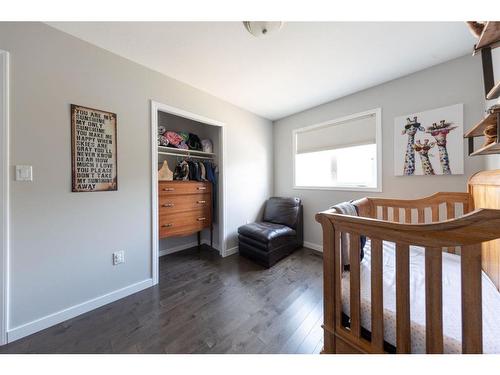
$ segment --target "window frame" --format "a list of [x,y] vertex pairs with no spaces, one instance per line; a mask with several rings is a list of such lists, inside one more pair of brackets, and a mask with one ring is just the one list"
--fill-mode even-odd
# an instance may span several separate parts
[[[292,134],[292,187],[296,190],[326,190],[351,191],[382,192],[382,137],[382,109],[380,108],[373,109],[330,120],[300,128],[293,129]],[[297,144],[297,134],[300,133],[329,125],[335,125],[362,117],[368,116],[369,115],[374,115],[376,129],[375,133],[377,162],[377,172],[376,187],[336,186],[302,186],[296,185],[296,166]]]

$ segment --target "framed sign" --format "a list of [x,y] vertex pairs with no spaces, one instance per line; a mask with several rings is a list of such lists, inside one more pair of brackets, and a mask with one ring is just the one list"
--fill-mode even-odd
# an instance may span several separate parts
[[117,176],[117,114],[71,104],[71,111],[72,165],[72,192],[116,191],[118,189]]

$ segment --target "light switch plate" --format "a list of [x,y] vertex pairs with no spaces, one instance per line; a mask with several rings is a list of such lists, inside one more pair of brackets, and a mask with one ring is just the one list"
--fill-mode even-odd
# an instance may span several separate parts
[[16,165],[16,181],[33,181],[32,166],[30,165]]

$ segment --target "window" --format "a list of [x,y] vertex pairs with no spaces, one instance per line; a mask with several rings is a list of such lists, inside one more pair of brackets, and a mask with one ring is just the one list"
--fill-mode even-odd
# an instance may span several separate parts
[[381,191],[381,135],[380,108],[329,122],[300,129],[294,131],[294,188],[380,191]]

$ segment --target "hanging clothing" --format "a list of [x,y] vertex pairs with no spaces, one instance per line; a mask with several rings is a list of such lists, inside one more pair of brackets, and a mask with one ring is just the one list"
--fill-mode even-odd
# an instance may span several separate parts
[[189,167],[187,162],[186,161],[182,161],[176,165],[174,172],[174,180],[189,180]]
[[170,181],[174,179],[174,175],[172,171],[170,169],[166,160],[164,160],[161,168],[159,169],[158,174],[158,180],[161,181]]
[[207,179],[208,181],[212,183],[212,190],[213,216],[213,220],[215,223],[217,216],[217,209],[216,211],[217,204],[216,200],[217,196],[217,177],[218,171],[217,167],[215,163],[209,161],[205,161],[204,163],[206,171]]
[[200,175],[201,181],[207,181],[206,174],[206,170],[205,166],[203,162],[199,162],[200,171]]

